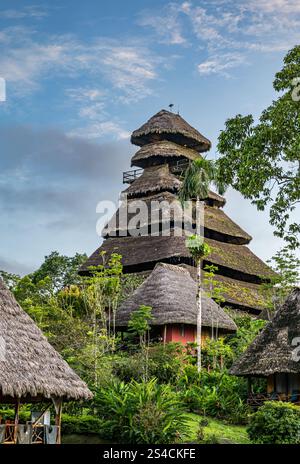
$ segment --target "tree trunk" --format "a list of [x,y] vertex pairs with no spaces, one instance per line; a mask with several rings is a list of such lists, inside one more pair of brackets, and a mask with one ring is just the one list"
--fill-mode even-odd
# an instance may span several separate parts
[[197,262],[197,341],[197,369],[199,373],[201,370],[201,347],[202,325],[202,300],[201,279],[201,259],[198,259]]

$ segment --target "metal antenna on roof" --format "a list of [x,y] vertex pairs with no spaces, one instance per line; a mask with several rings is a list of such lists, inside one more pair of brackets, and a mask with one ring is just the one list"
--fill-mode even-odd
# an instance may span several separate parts
[[171,113],[173,111],[172,108],[173,110],[174,104],[172,103],[168,105],[170,109]]

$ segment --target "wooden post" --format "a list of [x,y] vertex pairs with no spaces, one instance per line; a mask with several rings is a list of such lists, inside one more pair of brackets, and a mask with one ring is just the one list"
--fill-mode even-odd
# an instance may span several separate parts
[[166,323],[164,326],[164,327],[163,342],[164,347],[166,344],[167,327]]
[[55,424],[58,428],[57,438],[56,440],[56,444],[61,444],[61,423],[62,405],[62,399],[60,398],[58,399],[53,399],[53,404],[54,402],[56,416],[55,417]]
[[250,377],[248,377],[248,395],[250,396],[252,393],[252,378]]
[[17,399],[15,405],[14,425],[14,443],[18,442],[17,441],[17,432],[19,420],[19,413],[20,403],[20,399]]

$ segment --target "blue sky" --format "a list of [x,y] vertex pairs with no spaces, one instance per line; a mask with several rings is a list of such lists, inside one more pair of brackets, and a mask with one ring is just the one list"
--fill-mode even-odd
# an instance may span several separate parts
[[[210,155],[215,158],[217,137],[226,119],[238,113],[259,115],[275,96],[272,87],[273,76],[281,67],[284,54],[300,41],[300,4],[298,0],[182,1],[89,0],[39,1],[2,0],[0,6],[0,76],[6,79],[7,101],[0,103],[0,244],[0,268],[21,273],[29,272],[39,265],[45,255],[54,250],[71,255],[77,251],[91,253],[101,240],[96,234],[96,203],[101,200],[116,200],[121,188],[122,171],[130,168],[130,156],[137,150],[129,142],[129,134],[157,111],[173,103],[180,114],[214,143]],[[259,212],[237,193],[228,190],[226,212],[254,237],[251,247],[263,259],[271,257],[281,246],[281,242],[273,237],[267,214]]]

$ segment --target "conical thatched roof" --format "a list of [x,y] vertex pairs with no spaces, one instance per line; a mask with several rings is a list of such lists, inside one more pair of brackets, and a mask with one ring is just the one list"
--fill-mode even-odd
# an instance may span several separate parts
[[235,362],[230,371],[232,375],[249,376],[267,376],[276,373],[300,373],[300,362],[293,358],[293,354],[298,344],[293,345],[293,340],[300,335],[300,288],[296,288],[289,296],[281,308],[276,313],[273,318],[256,338],[243,355]]
[[[181,262],[186,262],[192,258],[186,246],[186,236],[174,236],[174,231],[171,230],[171,236],[149,236],[127,237],[111,237],[105,240],[99,249],[93,253],[86,263],[82,266],[81,271],[88,270],[88,267],[97,265],[101,263],[99,252],[104,250],[108,256],[114,253],[119,253],[122,257],[122,261],[125,272],[135,272],[130,270],[142,264],[146,267],[155,263],[172,259]],[[205,263],[217,265],[220,271],[229,277],[254,283],[260,283],[262,278],[270,278],[276,274],[246,246],[222,242],[210,239],[204,239],[212,249],[212,253],[205,259]]]
[[67,399],[89,399],[93,396],[86,385],[48,342],[46,338],[32,320],[19,305],[0,278],[0,398],[2,402],[10,398],[19,398],[33,401],[38,398],[52,398],[57,397]]
[[[177,196],[169,192],[163,191],[163,192],[142,198],[131,198],[121,203],[119,208],[110,220],[104,230],[103,236],[130,235],[148,235],[150,225],[152,225],[152,231],[154,231],[155,226],[161,224],[168,224],[175,221],[178,227],[182,226],[180,220],[183,216],[182,206]],[[220,209],[205,205],[204,214],[205,237],[216,239],[229,243],[242,244],[248,244],[252,237],[234,222]],[[186,211],[184,219],[186,224],[195,224],[195,220]],[[134,218],[139,219],[138,225]],[[141,199],[144,203],[141,205]]]
[[133,132],[131,138],[131,142],[136,145],[141,146],[162,140],[167,140],[196,150],[202,152],[209,150],[211,146],[211,142],[190,125],[179,115],[165,110],[162,110],[153,116],[144,124],[138,129]]
[[181,185],[180,180],[174,175],[170,172],[168,164],[152,166],[145,169],[140,177],[137,178],[124,192],[129,197],[140,197],[149,194],[157,193],[163,191],[178,192]]
[[[116,326],[121,327],[127,326],[131,313],[142,305],[151,306],[153,319],[150,325],[160,325],[181,323],[186,324],[196,325],[197,321],[197,313],[196,298],[197,286],[187,270],[181,267],[168,264],[158,263],[150,275],[134,293],[121,305],[116,314]],[[217,326],[221,329],[228,331],[236,331],[236,326],[232,319],[211,299],[203,296],[202,301],[202,326],[207,327]]]
[[188,148],[182,146],[172,142],[165,140],[160,141],[156,142],[145,145],[133,156],[131,162],[131,166],[137,166],[143,168],[151,165],[165,162],[167,160],[172,162],[172,159],[180,160],[184,160],[184,159],[193,161],[200,157],[199,153],[195,150]]

